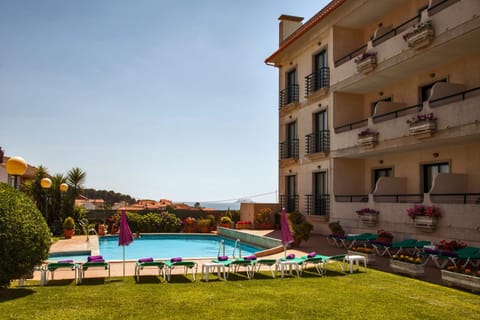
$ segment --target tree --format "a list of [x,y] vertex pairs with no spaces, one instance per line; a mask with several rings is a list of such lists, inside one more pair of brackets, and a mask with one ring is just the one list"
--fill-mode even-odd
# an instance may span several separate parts
[[40,264],[43,260],[47,259],[50,246],[50,239],[49,230],[41,212],[36,208],[34,203],[23,193],[18,191],[4,183],[0,183],[0,287],[7,287],[13,279],[18,279],[33,272],[34,267]]

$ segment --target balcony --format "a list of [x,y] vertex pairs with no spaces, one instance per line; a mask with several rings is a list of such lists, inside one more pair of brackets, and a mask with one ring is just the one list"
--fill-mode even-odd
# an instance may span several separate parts
[[280,195],[280,203],[282,208],[285,208],[286,211],[290,213],[298,210],[298,195]]
[[[365,52],[367,44],[361,44],[335,59],[335,72],[331,79],[331,84],[346,92],[364,93],[387,86],[401,79],[405,79],[426,70],[437,67],[440,61],[444,62],[460,60],[465,57],[478,54],[480,50],[480,44],[477,40],[480,36],[479,19],[480,9],[476,1],[458,1],[446,0],[436,2],[433,6],[395,26],[387,27],[380,27],[385,30],[374,34],[371,43],[377,54],[377,67],[368,76],[368,81],[361,75],[357,75],[357,67],[354,59]],[[346,40],[357,33],[353,33],[345,38]],[[339,43],[343,43],[340,35]],[[422,26],[427,26],[424,30]]]
[[330,85],[330,70],[328,67],[324,67],[305,77],[306,89],[305,95],[308,97],[320,91],[327,92],[323,89],[328,89]]
[[282,108],[293,103],[298,103],[299,101],[299,85],[295,84],[297,85],[291,85],[284,89],[280,91],[279,98],[280,108]]
[[[419,143],[418,139],[429,138],[445,139],[467,140],[479,134],[474,121],[471,116],[478,114],[478,105],[480,101],[480,86],[467,89],[462,84],[440,83],[433,85],[431,97],[427,102],[406,107],[402,103],[394,102],[380,102],[385,108],[376,108],[375,114],[371,117],[335,127],[335,150],[351,148],[357,146],[359,131],[366,128],[379,133],[378,145],[375,149],[382,149],[382,143],[401,138],[413,137],[417,140],[407,140],[402,143],[404,147]],[[428,134],[418,135],[412,126],[406,122],[412,118],[431,113],[436,117],[434,131],[430,125]]]
[[297,139],[291,139],[293,140],[288,140],[284,142],[280,143],[280,160],[291,159],[298,159],[299,155],[299,140]]
[[315,153],[328,153],[330,149],[330,134],[329,130],[323,130],[307,135],[306,136],[306,144],[305,149],[308,156]]
[[311,215],[324,216],[328,216],[330,213],[330,194],[317,194],[313,195],[305,195],[305,210],[306,214]]

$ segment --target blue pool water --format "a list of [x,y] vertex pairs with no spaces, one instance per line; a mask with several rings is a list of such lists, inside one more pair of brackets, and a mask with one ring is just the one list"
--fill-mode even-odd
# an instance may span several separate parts
[[[156,259],[169,259],[173,257],[192,258],[214,258],[218,256],[219,246],[222,239],[225,244],[225,255],[232,256],[234,248],[235,240],[214,235],[176,234],[163,234],[161,235],[142,235],[140,239],[135,239],[131,244],[125,247],[125,260],[135,260],[146,257],[152,257]],[[99,237],[99,254],[103,256],[106,260],[123,260],[123,247],[118,245],[118,236],[107,236],[105,237]],[[49,260],[55,261],[69,259],[76,261],[86,261],[88,255],[70,255],[50,256]],[[262,250],[262,248],[240,243],[242,256],[250,255]],[[239,256],[238,247],[235,256]],[[219,255],[223,255],[222,251]]]

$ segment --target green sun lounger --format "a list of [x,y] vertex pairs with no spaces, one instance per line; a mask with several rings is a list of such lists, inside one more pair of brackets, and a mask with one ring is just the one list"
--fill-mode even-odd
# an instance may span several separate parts
[[275,259],[260,259],[256,261],[256,267],[257,267],[256,271],[259,272],[262,266],[267,266],[271,272],[272,273],[272,277],[275,278],[275,275],[278,268],[277,267],[277,260]]
[[97,268],[103,269],[107,271],[108,276],[108,280],[110,280],[110,266],[109,262],[103,261],[92,261],[90,262],[86,262],[81,264],[80,271],[79,283],[83,283],[82,282],[85,277],[85,273],[88,269]]
[[229,275],[233,270],[233,273],[237,273],[242,267],[245,268],[246,274],[248,279],[253,279],[255,271],[256,261],[257,260],[249,260],[242,258],[236,258],[238,259],[217,260],[219,259],[212,260],[212,262],[217,263],[224,265],[227,269],[227,279]]
[[[51,280],[54,280],[54,272],[58,269],[69,269],[75,272],[75,283],[78,283],[79,279],[79,269],[80,265],[78,263],[70,262],[52,262],[47,265],[47,266],[41,271],[46,273],[47,271],[50,272],[51,276]],[[45,275],[44,277],[45,281],[45,285],[48,281],[48,278],[46,274]]]
[[188,270],[191,270],[192,276],[192,281],[196,281],[196,275],[197,269],[198,267],[196,262],[190,261],[175,261],[169,260],[164,262],[167,269],[166,275],[167,277],[167,281],[170,281],[172,272],[176,267],[183,267],[184,269],[184,275],[186,276],[188,272]]
[[158,269],[159,276],[163,276],[163,279],[166,280],[166,274],[165,270],[166,265],[165,262],[161,261],[146,261],[142,262],[141,260],[137,261],[135,267],[135,271],[136,281],[139,282],[140,278],[140,271],[146,268],[154,268]]

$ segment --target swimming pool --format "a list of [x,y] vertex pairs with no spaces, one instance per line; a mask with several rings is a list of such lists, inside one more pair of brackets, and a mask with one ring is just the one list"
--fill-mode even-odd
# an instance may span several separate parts
[[[219,247],[222,239],[225,245],[225,255],[232,256],[234,248],[235,241],[229,238],[213,235],[183,234],[163,234],[159,235],[143,235],[139,238],[134,240],[130,245],[125,247],[125,260],[135,260],[146,257],[152,257],[156,259],[169,259],[173,257],[192,258],[214,258],[218,256]],[[123,260],[123,248],[118,245],[118,236],[98,237],[99,245],[99,254],[103,256],[106,260]],[[265,249],[244,243],[239,243],[241,250],[242,256],[250,255]],[[75,261],[85,261],[88,256],[82,255],[72,255],[71,253],[67,255],[57,255],[54,257],[50,255],[49,260],[57,260],[71,259]],[[238,245],[235,255],[239,256]],[[219,255],[224,255],[222,250]]]

